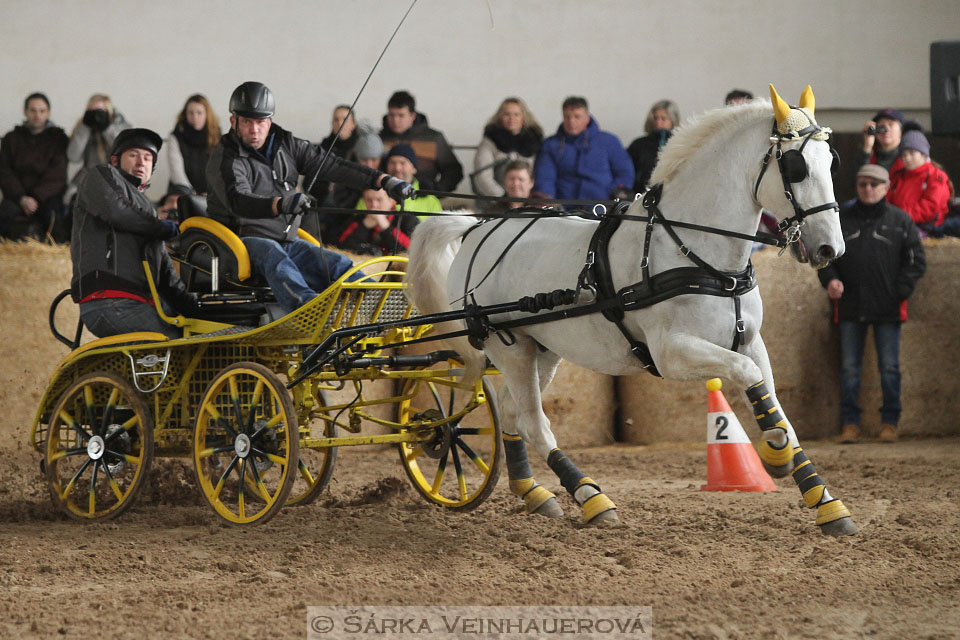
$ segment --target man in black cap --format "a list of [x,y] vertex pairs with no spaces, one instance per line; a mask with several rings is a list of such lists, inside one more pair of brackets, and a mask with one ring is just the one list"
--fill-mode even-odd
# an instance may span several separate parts
[[81,318],[86,327],[98,337],[141,331],[158,332],[172,338],[179,337],[183,331],[161,320],[156,311],[142,262],[148,261],[154,283],[163,303],[179,313],[188,314],[199,307],[196,296],[186,291],[164,246],[164,241],[178,235],[177,223],[159,219],[151,202],[143,192],[153,172],[162,141],[159,135],[149,129],[135,128],[119,132],[111,151],[110,164],[100,165],[88,171],[79,184],[72,231],[71,254],[73,264],[72,297],[80,306]]
[[301,174],[307,183],[317,174],[319,179],[362,188],[384,189],[395,199],[412,198],[416,193],[411,185],[374,169],[344,160],[315,146],[273,123],[275,100],[269,88],[259,82],[245,82],[235,89],[230,100],[231,128],[215,148],[207,165],[209,215],[225,224],[237,233],[248,250],[252,268],[266,279],[281,306],[289,312],[308,302],[352,267],[352,262],[346,257],[297,238],[301,220],[312,204],[311,196],[297,191],[297,183]]
[[873,118],[864,125],[862,152],[859,164],[876,164],[881,166],[891,174],[902,167],[902,163],[899,158],[899,153],[904,117],[901,111],[893,108],[887,108],[878,112]]

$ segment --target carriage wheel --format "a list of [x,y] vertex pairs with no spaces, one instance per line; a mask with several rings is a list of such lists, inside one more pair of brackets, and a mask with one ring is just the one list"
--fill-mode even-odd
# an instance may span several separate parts
[[501,462],[501,431],[494,390],[486,381],[478,382],[475,390],[470,392],[429,381],[407,379],[403,387],[403,395],[413,392],[412,400],[402,401],[399,405],[399,423],[408,423],[423,419],[434,420],[457,413],[482,390],[486,400],[460,419],[435,427],[432,440],[424,443],[402,443],[398,444],[401,462],[414,487],[429,501],[452,510],[471,510],[477,507],[491,494],[498,480]]
[[223,369],[210,384],[204,395],[194,429],[193,452],[194,468],[201,493],[219,515],[231,524],[248,524],[268,521],[282,508],[292,487],[298,452],[298,433],[297,420],[292,401],[280,379],[266,367],[252,362],[240,362]]
[[[300,446],[298,465],[293,487],[287,500],[287,506],[301,506],[313,503],[331,480],[338,455],[338,447],[309,448]],[[301,437],[336,437],[338,432],[336,425],[317,418],[300,430]],[[316,399],[323,408],[327,406],[326,396],[322,391],[317,394]]]
[[123,378],[113,372],[92,372],[81,377],[62,393],[51,416],[45,454],[45,471],[52,500],[71,517],[83,520],[97,520],[115,517],[129,508],[148,474],[153,454],[153,421],[143,397]]

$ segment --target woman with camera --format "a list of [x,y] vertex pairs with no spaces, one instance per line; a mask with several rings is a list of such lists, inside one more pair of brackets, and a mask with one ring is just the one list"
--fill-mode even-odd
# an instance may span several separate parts
[[863,132],[863,144],[860,164],[877,164],[888,170],[891,174],[896,170],[902,168],[902,162],[899,157],[899,149],[901,140],[904,117],[901,111],[891,108],[887,108],[878,112],[871,121],[866,122]]
[[69,161],[73,163],[82,163],[80,170],[74,175],[64,197],[64,202],[68,204],[76,192],[77,186],[88,168],[108,162],[109,154],[115,139],[120,132],[131,127],[120,113],[115,110],[109,97],[103,94],[94,94],[88,101],[84,115],[76,124],[70,138],[66,153]]

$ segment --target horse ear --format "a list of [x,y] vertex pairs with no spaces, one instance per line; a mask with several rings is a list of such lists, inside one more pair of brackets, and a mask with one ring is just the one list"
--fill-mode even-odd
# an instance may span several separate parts
[[769,85],[771,100],[772,101],[776,120],[777,124],[782,124],[786,119],[790,111],[789,105],[780,97],[772,84]]
[[798,106],[802,108],[807,108],[811,113],[815,113],[815,98],[811,86],[808,84],[802,92]]

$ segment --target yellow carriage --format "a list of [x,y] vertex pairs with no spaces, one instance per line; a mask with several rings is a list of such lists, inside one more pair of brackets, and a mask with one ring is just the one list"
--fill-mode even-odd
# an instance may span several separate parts
[[[199,491],[220,517],[233,524],[264,523],[286,505],[304,505],[315,499],[332,477],[339,447],[370,444],[396,445],[402,465],[415,488],[430,502],[454,510],[469,510],[479,505],[495,488],[500,468],[501,436],[493,390],[485,380],[469,387],[459,382],[462,371],[454,352],[407,349],[405,343],[422,338],[432,327],[415,321],[417,313],[405,297],[399,268],[407,259],[387,256],[362,263],[297,311],[257,326],[164,315],[155,290],[154,300],[161,318],[184,329],[183,338],[169,339],[158,333],[129,333],[82,344],[55,335],[75,348],[54,370],[38,408],[31,433],[31,445],[39,452],[53,502],[75,519],[96,520],[117,516],[132,504],[156,457],[191,458]],[[338,349],[336,359],[299,376],[304,361],[334,331],[361,325],[368,328]],[[209,240],[225,236],[208,218],[190,218],[181,223],[185,238],[191,230]],[[367,394],[363,383],[383,380],[390,393]],[[241,311],[245,303],[209,293],[228,313],[233,303]],[[239,242],[227,247],[242,263],[246,257]],[[352,391],[344,401],[330,401],[332,390]],[[371,275],[349,282],[355,269]]]

